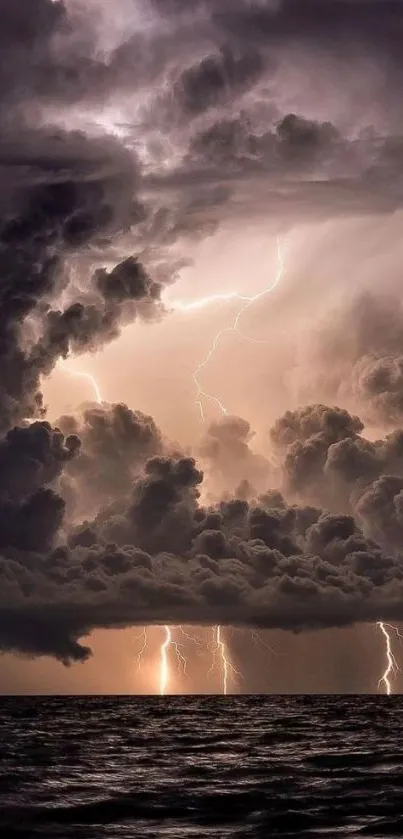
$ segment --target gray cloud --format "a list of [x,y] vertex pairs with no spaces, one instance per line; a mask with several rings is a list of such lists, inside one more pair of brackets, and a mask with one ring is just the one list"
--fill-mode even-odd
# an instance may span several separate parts
[[76,456],[65,466],[64,475],[66,480],[61,491],[71,506],[70,514],[76,520],[95,513],[102,507],[115,501],[126,497],[130,491],[134,477],[140,473],[146,461],[154,455],[162,454],[167,445],[153,419],[139,411],[133,411],[123,404],[95,406],[85,409],[80,417],[64,416],[58,420],[57,425],[68,439],[72,435],[80,440],[80,449]]
[[[128,154],[112,141],[90,141],[81,134],[51,131],[30,132],[36,148],[34,156],[31,142],[24,150],[15,148],[13,160],[9,158],[6,181],[7,202],[0,231],[0,259],[2,278],[0,293],[0,349],[3,374],[0,390],[1,417],[0,427],[6,430],[11,422],[35,415],[41,403],[39,381],[41,374],[49,374],[58,357],[67,355],[69,351],[82,351],[117,336],[120,322],[130,321],[138,314],[147,318],[162,311],[159,299],[160,287],[151,281],[136,260],[127,260],[111,272],[97,274],[90,299],[73,303],[63,312],[53,310],[54,301],[66,285],[62,264],[71,252],[85,248],[101,234],[112,237],[127,222],[136,182],[136,171]],[[25,329],[31,322],[42,337],[26,342]]]
[[309,386],[319,388],[327,399],[336,399],[356,407],[368,422],[394,428],[400,425],[403,417],[403,361],[401,349],[403,338],[403,311],[400,299],[393,294],[370,293],[366,292],[349,301],[327,315],[308,341],[303,354],[302,368],[308,367],[313,371]]
[[262,489],[266,489],[270,474],[270,464],[264,456],[253,451],[250,445],[254,435],[249,423],[240,417],[226,416],[215,422],[211,423],[197,450],[203,469],[210,481],[216,496],[234,492],[239,495],[253,496]]
[[[2,592],[0,608],[0,637],[3,648],[38,654],[54,654],[63,660],[87,658],[89,651],[76,640],[94,628],[131,625],[137,623],[228,623],[241,626],[279,627],[295,630],[333,626],[378,619],[401,619],[403,567],[401,555],[383,553],[375,543],[364,537],[351,517],[306,511],[306,515],[286,505],[272,509],[235,502],[205,511],[195,505],[195,487],[201,478],[189,460],[152,461],[134,489],[132,503],[126,514],[142,542],[145,526],[158,528],[147,536],[153,540],[156,548],[165,528],[163,544],[179,547],[179,553],[166,552],[151,554],[139,547],[102,543],[88,545],[83,531],[74,541],[75,547],[57,549],[45,557],[9,550],[0,565]],[[185,532],[178,530],[186,522]]]
[[[376,471],[357,461],[356,474],[343,473],[341,479],[350,492],[350,508],[364,525],[365,535],[351,514],[329,513],[316,507],[288,504],[278,492],[269,491],[254,501],[229,500],[204,508],[199,499],[203,477],[194,460],[179,455],[152,457],[134,480],[130,494],[101,511],[94,520],[71,530],[67,545],[45,552],[43,548],[53,541],[60,516],[54,494],[42,490],[34,505],[36,520],[43,521],[42,551],[10,538],[3,547],[0,571],[3,581],[0,609],[0,637],[3,648],[34,654],[53,654],[65,661],[86,658],[90,651],[77,643],[80,637],[95,628],[159,622],[211,624],[216,623],[298,630],[345,625],[360,621],[401,619],[403,564],[399,544],[402,477],[377,477]],[[298,432],[308,444],[313,435],[327,451],[323,475],[340,471],[339,449],[346,445],[372,445],[359,437],[360,423],[343,412],[314,405],[299,416],[289,414],[276,427],[275,438],[292,452]],[[397,462],[396,453],[401,446],[401,432],[373,445],[372,457],[378,462],[378,472]],[[20,516],[30,518],[31,511],[23,500]],[[291,436],[285,435],[285,425],[291,427]],[[26,639],[22,627],[29,628]]]

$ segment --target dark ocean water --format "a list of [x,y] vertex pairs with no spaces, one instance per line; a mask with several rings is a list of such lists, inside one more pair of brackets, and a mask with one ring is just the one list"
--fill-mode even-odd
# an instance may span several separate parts
[[399,697],[239,697],[233,698],[201,697],[148,698],[144,697],[0,698],[0,835],[6,837],[140,837],[164,839],[206,837],[403,837],[403,784],[402,703]]

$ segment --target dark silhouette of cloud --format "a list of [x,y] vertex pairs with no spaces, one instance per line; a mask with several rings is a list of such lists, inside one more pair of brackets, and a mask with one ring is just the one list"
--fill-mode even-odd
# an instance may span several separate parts
[[[41,405],[39,382],[41,374],[49,374],[57,359],[73,351],[83,351],[117,336],[120,324],[140,316],[147,318],[160,314],[159,286],[151,281],[136,260],[127,260],[111,272],[101,272],[96,276],[94,286],[88,289],[88,301],[72,303],[64,312],[53,310],[52,302],[63,287],[63,261],[73,249],[83,248],[102,233],[110,236],[126,219],[137,177],[130,157],[114,144],[87,140],[83,135],[59,133],[51,137],[47,132],[43,135],[45,160],[35,159],[40,171],[40,183],[35,183],[32,158],[27,154],[28,175],[22,184],[15,183],[0,231],[0,262],[2,277],[0,292],[0,354],[3,374],[0,389],[0,428],[6,430],[12,422],[35,415]],[[37,342],[24,343],[24,328],[31,320],[38,331],[42,334]],[[23,158],[19,156],[14,168],[19,171]],[[36,134],[36,143],[40,145],[40,137]]]
[[174,95],[186,114],[198,115],[228,99],[232,100],[235,95],[248,89],[261,75],[263,68],[263,63],[257,51],[244,49],[238,55],[229,47],[224,46],[219,53],[203,58],[200,63],[185,69],[176,83],[174,89]]
[[139,475],[146,461],[152,456],[161,454],[167,445],[153,419],[139,411],[133,411],[123,404],[95,406],[85,409],[80,417],[62,416],[56,424],[67,437],[74,435],[80,440],[80,449],[76,456],[67,464],[64,472],[69,488],[66,499],[72,504],[71,516],[94,514],[102,507],[128,495],[134,478]]
[[[346,625],[359,621],[402,619],[403,559],[400,552],[402,477],[375,476],[363,467],[359,475],[343,477],[347,485],[350,479],[351,500],[361,480],[359,495],[351,503],[351,513],[333,513],[299,503],[290,506],[277,491],[269,491],[254,501],[228,500],[204,508],[200,503],[201,473],[193,459],[179,455],[152,457],[134,480],[130,494],[106,507],[92,521],[70,530],[67,546],[53,547],[63,505],[51,490],[42,490],[21,503],[17,515],[9,521],[27,522],[23,537],[16,538],[10,524],[10,536],[3,541],[0,571],[3,581],[0,603],[0,638],[3,649],[17,649],[25,653],[54,655],[65,661],[85,659],[90,651],[77,643],[80,637],[97,627],[117,627],[140,623],[217,623],[297,630]],[[336,409],[315,406],[287,420],[292,429],[291,450],[299,427],[306,442],[311,433],[328,444],[328,462],[344,444],[359,444],[359,421]],[[396,464],[396,436],[374,444],[380,472],[389,455]],[[277,425],[277,437],[284,446],[284,420]],[[29,525],[34,514],[38,525],[31,540]],[[354,519],[353,511],[364,525],[365,534]]]

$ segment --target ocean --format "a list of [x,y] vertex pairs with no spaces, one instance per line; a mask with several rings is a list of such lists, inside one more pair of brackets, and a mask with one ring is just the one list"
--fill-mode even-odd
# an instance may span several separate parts
[[0,830],[3,837],[84,837],[102,839],[138,836],[147,839],[201,839],[235,837],[399,837],[403,836],[403,748],[402,703],[399,697],[336,696],[136,697],[0,697]]

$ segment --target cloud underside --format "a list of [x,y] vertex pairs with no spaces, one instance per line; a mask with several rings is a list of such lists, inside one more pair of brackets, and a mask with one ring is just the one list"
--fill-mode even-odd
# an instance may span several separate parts
[[[226,606],[216,603],[220,596],[225,596],[228,583],[212,576],[211,588],[217,589],[211,601],[192,579],[192,570],[183,569],[182,584],[165,584],[156,564],[156,582],[139,586],[135,577],[126,580],[135,604],[140,588],[147,602],[146,606],[134,605],[119,591],[94,603],[82,599],[75,602],[73,598],[66,603],[65,597],[58,603],[56,591],[52,602],[33,602],[19,608],[2,608],[0,612],[0,647],[3,651],[23,653],[29,656],[53,656],[67,664],[76,661],[85,661],[91,654],[91,649],[77,640],[97,629],[119,629],[146,625],[218,625],[257,629],[281,629],[294,632],[351,626],[360,623],[403,620],[402,594],[403,586],[385,588],[363,598],[362,593],[346,592],[344,584],[331,586],[324,583],[322,587],[313,579],[309,585],[306,580],[293,581],[290,577],[279,578],[259,591],[245,591],[243,576],[233,578],[233,585],[236,590],[240,582],[243,591],[243,601]],[[223,563],[220,574],[225,575],[233,568]],[[351,587],[361,588],[363,580],[351,580]],[[234,592],[230,584],[228,591],[232,600]],[[21,629],[22,624],[29,630],[29,634]],[[199,574],[195,568],[195,581]]]

